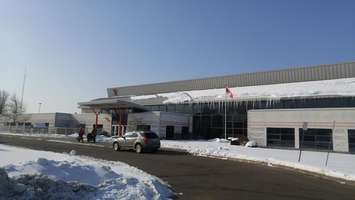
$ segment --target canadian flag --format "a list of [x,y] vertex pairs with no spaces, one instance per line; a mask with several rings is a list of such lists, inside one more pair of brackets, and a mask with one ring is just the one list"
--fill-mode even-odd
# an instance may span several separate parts
[[225,89],[226,96],[230,97],[232,100],[234,96],[231,90],[226,86]]

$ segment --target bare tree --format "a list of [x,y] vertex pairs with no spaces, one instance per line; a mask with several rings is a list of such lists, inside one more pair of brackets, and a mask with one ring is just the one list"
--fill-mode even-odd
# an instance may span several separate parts
[[9,94],[8,92],[4,90],[0,90],[0,116],[3,115],[5,115],[7,110],[6,107],[7,109],[8,97],[9,99]]
[[11,96],[9,106],[9,116],[15,124],[17,121],[18,116],[22,114],[24,112],[24,108],[22,104],[21,106],[21,99],[20,101],[16,94],[15,94]]

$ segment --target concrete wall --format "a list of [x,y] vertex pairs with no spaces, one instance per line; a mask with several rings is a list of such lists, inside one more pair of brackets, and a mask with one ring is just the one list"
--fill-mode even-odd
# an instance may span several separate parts
[[30,123],[33,125],[40,123],[42,124],[47,123],[49,124],[49,127],[55,127],[56,121],[56,113],[36,113],[32,114],[23,114],[18,116],[17,118],[17,122],[22,123]]
[[150,125],[151,129],[151,131],[156,132],[161,138],[165,138],[166,136],[166,126],[174,126],[174,136],[177,137],[181,137],[182,127],[185,127],[183,126],[189,127],[190,119],[190,115],[178,113],[174,113],[157,111],[152,111],[154,112],[133,113],[129,113],[128,116],[128,126],[127,130],[132,131],[137,129],[137,125]]
[[[266,127],[281,128],[295,128],[295,148],[299,148],[299,128],[302,128],[304,122],[308,122],[308,128],[318,128],[333,129],[334,126],[333,139],[333,151],[348,152],[348,129],[355,129],[355,108],[321,108],[317,109],[282,109],[260,110],[248,110],[248,136],[250,140],[254,140],[261,146],[267,146]],[[335,120],[335,127],[334,124],[333,126]]]

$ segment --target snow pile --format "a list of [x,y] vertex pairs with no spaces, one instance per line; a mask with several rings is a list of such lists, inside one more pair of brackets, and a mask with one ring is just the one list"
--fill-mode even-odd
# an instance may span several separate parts
[[[229,88],[235,95],[234,101],[243,101],[266,100],[278,100],[286,97],[290,98],[295,97],[306,97],[329,96],[355,96],[355,78],[347,78],[343,79],[339,79],[318,81],[301,82],[252,86]],[[163,103],[182,103],[226,101],[225,92],[225,88],[220,88],[218,89],[196,90],[167,93],[163,93],[154,95],[145,95],[130,97],[133,101],[137,100],[150,99],[160,97],[167,98]]]
[[217,138],[209,140],[211,142],[227,143],[230,143],[230,140],[225,139],[221,138]]
[[250,161],[262,162],[268,164],[269,166],[276,165],[281,165],[293,168],[314,172],[320,174],[343,179],[353,181],[355,181],[355,155],[338,153],[330,153],[329,158],[328,165],[325,167],[327,152],[323,152],[303,151],[301,161],[299,164],[298,159],[299,151],[297,150],[276,149],[260,148],[250,148],[242,146],[236,146],[211,140],[209,141],[181,141],[161,140],[161,147],[163,148],[180,149],[185,150],[194,155],[212,157],[235,159],[240,159]]
[[169,199],[173,194],[169,187],[160,180],[136,168],[120,162],[113,162],[78,156],[18,148],[4,145],[0,145],[0,167],[3,167],[11,179],[7,178],[3,173],[0,178],[7,181],[1,181],[0,188],[0,193],[6,193],[19,196],[19,199],[26,197],[32,197],[30,199],[123,199]]
[[257,143],[254,141],[250,141],[246,143],[245,146],[246,147],[257,147]]
[[91,186],[82,184],[75,182],[68,183],[63,181],[56,181],[49,178],[45,176],[39,175],[23,175],[19,177],[15,178],[9,178],[5,170],[0,168],[0,199],[17,199],[21,200],[40,199],[90,199],[90,195],[94,195],[97,190],[96,188]]

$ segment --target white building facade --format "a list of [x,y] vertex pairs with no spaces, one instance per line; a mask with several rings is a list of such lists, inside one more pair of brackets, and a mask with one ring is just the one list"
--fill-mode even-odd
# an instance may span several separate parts
[[272,109],[250,110],[248,112],[248,138],[251,140],[255,140],[259,146],[268,147],[278,147],[301,148],[299,147],[320,150],[329,150],[339,152],[355,152],[355,145],[354,141],[355,137],[355,108],[307,108],[305,109]]

